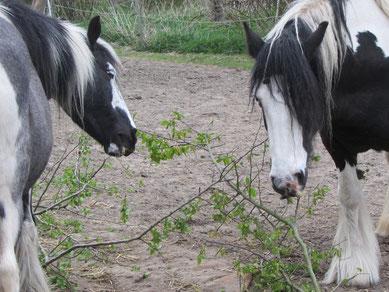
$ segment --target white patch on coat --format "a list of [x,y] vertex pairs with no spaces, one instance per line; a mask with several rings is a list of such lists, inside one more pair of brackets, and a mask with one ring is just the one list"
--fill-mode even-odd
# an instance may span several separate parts
[[375,1],[380,8],[388,17],[389,15],[389,1],[387,0],[375,0]]
[[130,122],[131,125],[135,130],[136,126],[132,117],[130,113],[122,95],[118,87],[116,80],[116,71],[112,64],[108,63],[107,63],[107,73],[111,74],[112,76],[110,83],[111,84],[112,92],[112,105],[114,109],[118,108],[125,112]]
[[[17,166],[16,156],[17,154],[17,146],[16,144],[19,131],[21,127],[21,122],[19,118],[19,109],[16,98],[16,93],[9,78],[7,73],[2,65],[0,63],[0,78],[1,82],[0,91],[0,133],[1,131],[0,140],[0,186],[4,186],[11,187],[13,182]],[[0,192],[0,200],[2,194]]]
[[377,239],[376,238],[370,216],[367,209],[361,185],[357,177],[356,168],[346,163],[344,170],[340,172],[338,184],[338,194],[341,205],[339,208],[339,219],[337,231],[334,240],[334,247],[340,251],[340,256],[334,256],[325,277],[324,281],[327,285],[333,282],[341,283],[343,280],[350,279],[349,283],[354,286],[368,287],[379,282],[379,269],[380,253]]
[[16,93],[8,76],[3,66],[0,64],[0,78],[1,82],[0,91],[0,172],[0,201],[4,208],[5,216],[0,222],[0,290],[9,291],[18,291],[19,287],[19,272],[14,249],[19,231],[19,215],[18,210],[12,198],[12,193],[17,167],[17,139],[21,126],[21,122],[19,118],[19,109],[16,98]]
[[381,48],[384,52],[387,58],[389,55],[389,34],[388,30],[389,26],[389,18],[374,0],[352,0],[346,2],[346,22],[351,36],[352,46],[355,50],[359,45],[357,39],[358,33],[368,31],[374,34],[377,38],[377,46]]
[[293,117],[285,103],[280,91],[273,78],[269,84],[262,84],[258,89],[256,93],[257,99],[261,102],[266,121],[269,140],[272,163],[270,175],[279,178],[285,178],[293,175],[301,171],[305,172],[308,154],[303,146],[303,137],[302,128],[295,117]]

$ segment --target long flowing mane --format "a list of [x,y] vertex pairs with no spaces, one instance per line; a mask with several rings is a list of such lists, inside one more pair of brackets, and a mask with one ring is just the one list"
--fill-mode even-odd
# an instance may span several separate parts
[[[48,98],[54,98],[62,108],[69,112],[75,111],[82,116],[83,112],[83,99],[89,85],[93,85],[95,66],[95,59],[91,51],[85,30],[65,21],[45,16],[28,8],[28,7],[15,1],[7,0],[0,2],[0,17],[9,21],[17,28],[24,40],[28,49],[33,63],[39,76],[46,94]],[[104,51],[112,60],[114,66],[120,64],[119,60],[111,46],[107,43],[99,39],[98,41],[99,49]]]
[[[256,91],[264,80],[270,75],[276,76],[282,71],[282,79],[276,80],[288,106],[298,119],[304,116],[305,121],[299,120],[302,125],[314,126],[311,121],[319,123],[331,133],[331,121],[332,97],[333,91],[339,79],[348,48],[352,42],[346,23],[345,8],[347,0],[297,0],[292,3],[279,21],[267,35],[265,47],[258,57],[252,80],[252,93]],[[312,79],[310,65],[303,55],[303,39],[318,28],[321,22],[329,22],[323,41],[315,55],[314,66],[316,77],[321,88],[312,88]],[[385,13],[389,14],[389,0],[374,0]],[[322,100],[318,100],[318,95]]]

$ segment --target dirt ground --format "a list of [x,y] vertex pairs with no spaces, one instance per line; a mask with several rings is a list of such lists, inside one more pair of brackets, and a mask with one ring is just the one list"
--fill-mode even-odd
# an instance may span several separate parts
[[[248,89],[249,73],[241,70],[194,65],[184,65],[127,59],[123,61],[124,69],[121,82],[123,94],[130,110],[134,114],[138,128],[152,132],[163,132],[158,121],[168,118],[172,111],[181,112],[191,127],[201,130],[209,128],[209,123],[213,121],[212,131],[223,134],[224,150],[246,149],[251,145],[260,120],[260,110],[248,106]],[[146,245],[139,241],[120,247],[120,252],[115,251],[114,256],[77,264],[71,280],[78,284],[77,291],[239,291],[239,281],[231,266],[236,255],[231,251],[225,258],[215,255],[217,247],[207,244],[207,259],[199,266],[196,259],[205,234],[210,230],[210,223],[204,218],[199,218],[194,221],[193,232],[189,237],[176,235],[165,242],[159,255],[150,256]],[[209,161],[198,153],[156,165],[150,163],[145,150],[140,145],[136,153],[127,158],[111,159],[113,167],[99,174],[98,180],[117,186],[122,194],[128,192],[130,215],[129,224],[123,225],[119,221],[120,198],[101,193],[88,202],[93,211],[88,218],[67,214],[82,221],[84,225],[84,232],[88,239],[102,238],[110,240],[136,236],[154,222],[197,193],[199,188],[207,186],[211,181],[213,168]],[[337,173],[333,162],[318,141],[315,152],[321,155],[321,160],[312,164],[306,192],[318,184],[328,185],[332,190],[319,206],[315,216],[301,223],[301,232],[304,238],[318,248],[326,249],[330,247],[337,223],[336,179]],[[388,179],[386,164],[382,153],[369,152],[360,156],[360,168],[368,171],[364,189],[368,197],[368,204],[375,223],[380,214]],[[54,122],[55,144],[50,165],[57,161],[67,144],[73,144],[72,133],[78,129],[65,117],[58,118],[58,112],[54,110]],[[381,240],[382,259],[382,283],[370,291],[389,291],[389,247],[388,240]],[[269,200],[280,207],[285,204],[268,184],[265,189]],[[92,155],[97,164],[105,158],[100,145],[94,145]],[[136,192],[129,192],[129,188],[136,188]],[[142,179],[144,186],[138,187]],[[266,137],[262,130],[261,136]]]

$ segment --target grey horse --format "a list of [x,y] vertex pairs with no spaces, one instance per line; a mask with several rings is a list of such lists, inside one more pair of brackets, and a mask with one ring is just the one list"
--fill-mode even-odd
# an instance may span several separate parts
[[52,128],[50,116],[49,99],[53,98],[77,124],[104,147],[105,153],[115,156],[128,155],[134,151],[136,142],[136,127],[120,92],[117,82],[117,70],[120,65],[119,59],[110,45],[100,38],[101,28],[99,17],[92,18],[87,32],[67,22],[45,16],[14,0],[12,1],[0,1],[0,118],[0,291],[49,291],[45,276],[38,259],[37,244],[37,233],[31,210],[31,189],[43,171],[48,161],[52,146]]

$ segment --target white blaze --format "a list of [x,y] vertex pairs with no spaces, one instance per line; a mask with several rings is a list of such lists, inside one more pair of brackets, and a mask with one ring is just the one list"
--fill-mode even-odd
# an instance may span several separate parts
[[129,111],[122,95],[120,91],[116,82],[116,71],[112,64],[108,63],[107,63],[108,67],[108,73],[112,74],[114,76],[113,77],[110,82],[111,83],[112,93],[112,105],[114,109],[119,108],[125,112],[130,122],[131,125],[135,130],[136,126],[132,117]]
[[291,176],[301,171],[305,171],[307,160],[307,153],[303,145],[303,137],[302,128],[298,121],[293,117],[285,103],[280,91],[273,78],[269,84],[262,84],[258,89],[255,96],[260,100],[265,115],[270,145],[270,149],[272,164],[270,175],[280,178]]

